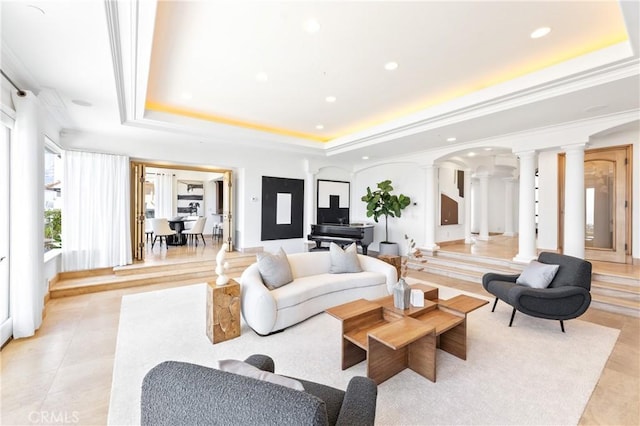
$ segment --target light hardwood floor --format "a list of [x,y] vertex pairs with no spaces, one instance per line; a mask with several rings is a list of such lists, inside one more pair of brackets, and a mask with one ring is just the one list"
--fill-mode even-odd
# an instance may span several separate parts
[[[150,291],[190,284],[186,283],[168,283],[121,290],[115,290],[50,300],[47,305],[45,321],[34,337],[12,341],[1,350],[1,423],[5,425],[18,424],[63,424],[106,425],[121,301],[123,295]],[[579,424],[620,425],[640,425],[640,319],[591,309],[580,319],[619,329],[621,333]],[[426,273],[412,271],[409,276],[481,294],[481,285]],[[168,253],[156,247],[150,261],[177,259],[189,250],[171,247]],[[215,256],[216,247],[208,244],[206,249],[197,250],[198,256]],[[459,250],[469,250],[468,246],[460,245]],[[482,248],[476,245],[476,255]],[[566,327],[570,333],[570,321]]]

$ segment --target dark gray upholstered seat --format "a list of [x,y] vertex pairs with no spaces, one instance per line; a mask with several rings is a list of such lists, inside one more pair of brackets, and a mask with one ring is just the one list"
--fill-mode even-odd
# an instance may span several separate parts
[[[373,381],[365,377],[353,377],[344,391],[320,384],[298,379],[304,387],[304,392],[279,385],[203,366],[178,361],[166,361],[152,368],[143,379],[141,401],[141,425],[148,425],[370,425],[374,425],[377,394],[377,387]],[[266,355],[252,355],[244,361],[265,371],[274,372],[274,361]]]
[[573,319],[583,314],[589,306],[591,301],[590,291],[592,266],[590,262],[575,257],[549,252],[541,252],[537,261],[541,263],[559,265],[559,269],[548,288],[540,289],[532,288],[517,284],[516,281],[519,275],[506,275],[490,273],[484,275],[482,280],[483,288],[496,297],[492,311],[493,312],[499,299],[514,307],[509,325],[511,327],[516,310],[535,317],[556,320],[560,321],[562,331],[564,332],[564,320]]

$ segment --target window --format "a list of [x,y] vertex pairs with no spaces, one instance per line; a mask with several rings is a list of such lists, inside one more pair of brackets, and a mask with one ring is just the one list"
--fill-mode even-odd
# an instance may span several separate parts
[[49,139],[45,137],[44,168],[44,246],[45,252],[55,248],[61,248],[61,226],[62,204],[62,162],[59,148]]

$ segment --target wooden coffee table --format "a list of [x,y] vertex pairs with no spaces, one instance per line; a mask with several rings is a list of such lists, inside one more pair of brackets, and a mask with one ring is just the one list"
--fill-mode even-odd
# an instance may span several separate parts
[[372,300],[361,299],[331,308],[325,311],[342,322],[342,370],[367,359],[367,376],[379,384],[408,367],[432,381],[436,382],[436,347],[444,350],[462,359],[466,359],[466,317],[468,313],[488,303],[488,301],[464,295],[460,295],[448,300],[438,300],[438,289],[421,283],[410,287],[422,290],[425,296],[425,307],[411,307],[405,310],[395,308],[393,304],[393,296]]

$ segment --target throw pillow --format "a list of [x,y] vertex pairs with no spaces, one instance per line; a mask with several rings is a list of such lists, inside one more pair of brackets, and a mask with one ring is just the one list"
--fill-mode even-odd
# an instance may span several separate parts
[[355,243],[353,243],[344,250],[339,246],[332,242],[329,249],[330,253],[330,258],[331,264],[329,273],[350,273],[363,272],[357,255],[357,247]]
[[540,289],[547,288],[555,276],[559,268],[559,265],[546,264],[533,260],[526,267],[516,281],[516,283],[533,288],[538,288]]
[[305,390],[300,381],[262,370],[254,366],[241,361],[229,359],[230,360],[222,360],[218,361],[218,369],[224,371],[276,384],[301,391]]
[[273,290],[289,283],[293,281],[293,275],[286,254],[281,247],[275,255],[267,252],[257,254],[257,263],[259,271],[266,286],[271,290]]

